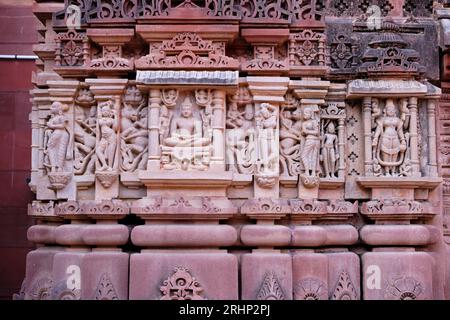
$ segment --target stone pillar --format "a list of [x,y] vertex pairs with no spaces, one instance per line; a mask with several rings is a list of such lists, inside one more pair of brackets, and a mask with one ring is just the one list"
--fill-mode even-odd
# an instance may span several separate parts
[[363,102],[363,111],[364,133],[364,142],[365,140],[364,148],[365,162],[364,160],[365,166],[365,176],[372,176],[373,174],[372,142],[371,120],[372,112],[371,105],[372,101],[372,97],[364,97]]
[[159,137],[160,123],[159,123],[161,103],[161,89],[149,89],[149,101],[148,105],[149,111],[148,116],[149,142],[148,140],[149,152],[149,156],[147,168],[148,171],[154,171],[160,169],[160,144]]
[[225,171],[225,156],[224,158],[225,146],[224,132],[225,130],[225,100],[226,98],[225,91],[221,90],[214,90],[213,93],[212,107],[213,111],[212,118],[212,122],[213,148],[211,160],[211,170]]
[[419,152],[418,139],[418,134],[417,130],[418,126],[418,107],[417,105],[418,101],[417,97],[409,97],[410,118],[410,147],[411,161],[413,172],[414,177],[421,177],[420,168]]
[[339,155],[340,157],[338,163],[338,177],[341,179],[345,179],[346,168],[345,159],[345,148],[346,144],[345,139],[346,141],[345,130],[345,118],[340,118],[338,121],[338,137]]
[[429,99],[427,102],[428,124],[428,146],[429,156],[428,154],[429,160],[428,164],[429,166],[429,170],[428,175],[431,177],[437,177],[438,174],[437,169],[437,149],[436,118],[436,110],[437,100],[433,99]]

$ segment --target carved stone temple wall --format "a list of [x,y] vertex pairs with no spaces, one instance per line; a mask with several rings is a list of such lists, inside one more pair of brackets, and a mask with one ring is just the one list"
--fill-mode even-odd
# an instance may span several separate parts
[[30,189],[37,195],[28,211],[37,223],[28,229],[28,239],[38,247],[27,255],[26,276],[16,299],[326,299],[336,300],[379,299],[450,299],[450,6],[445,1],[381,0],[124,0],[68,0],[64,1],[36,1],[33,9],[40,22],[39,43],[34,46],[39,71],[34,74],[31,95],[32,161]]

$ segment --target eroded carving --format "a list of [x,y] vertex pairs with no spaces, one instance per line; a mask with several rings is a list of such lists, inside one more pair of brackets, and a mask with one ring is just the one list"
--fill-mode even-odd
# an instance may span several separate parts
[[424,291],[423,285],[413,277],[405,276],[399,276],[391,279],[390,280],[385,289],[384,298],[391,300],[414,300],[419,299]]
[[324,282],[318,279],[314,278],[308,278],[302,280],[298,282],[294,289],[294,300],[327,300],[328,291],[327,286]]

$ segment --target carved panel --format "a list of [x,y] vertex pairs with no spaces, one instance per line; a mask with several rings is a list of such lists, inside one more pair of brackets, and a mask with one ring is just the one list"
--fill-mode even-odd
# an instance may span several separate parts
[[187,32],[178,34],[170,40],[166,40],[161,42],[152,42],[150,45],[150,51],[148,55],[137,60],[135,66],[139,69],[181,69],[185,68],[194,69],[238,69],[238,61],[225,55],[225,42],[204,40],[197,34],[191,32]]
[[200,283],[195,277],[192,277],[188,269],[184,267],[176,267],[173,274],[169,276],[167,280],[164,280],[163,284],[160,289],[162,294],[161,300],[204,300],[203,293],[203,289]]
[[57,67],[80,67],[85,65],[88,61],[89,53],[89,49],[88,38],[85,33],[78,32],[73,29],[71,29],[64,33],[59,33],[55,38],[56,45],[57,47],[56,52],[55,63]]
[[291,34],[289,37],[289,61],[291,66],[325,66],[325,42],[326,38],[324,34],[318,33],[307,29],[302,32],[295,34]]

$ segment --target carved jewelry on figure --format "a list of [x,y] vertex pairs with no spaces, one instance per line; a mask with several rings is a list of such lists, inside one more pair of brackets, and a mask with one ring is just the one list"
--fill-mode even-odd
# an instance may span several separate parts
[[275,185],[277,177],[279,173],[278,141],[277,132],[277,124],[278,120],[277,113],[278,111],[276,107],[268,103],[262,103],[256,115],[256,124],[258,141],[257,148],[257,155],[256,178],[259,185],[264,188],[271,188]]
[[185,170],[191,169],[200,170],[206,170],[209,166],[210,161],[212,137],[211,120],[212,113],[211,104],[211,92],[206,90],[198,90],[195,94],[195,106],[190,94],[186,95],[179,106],[173,107],[177,101],[178,94],[175,89],[174,91],[163,93],[163,102],[169,102],[164,106],[160,119],[163,133],[160,137],[162,146],[162,156],[161,163],[163,169],[170,170],[178,169]]
[[246,88],[240,88],[233,97],[229,97],[229,102],[226,121],[226,149],[227,163],[229,170],[243,174],[252,174],[254,170],[254,164],[256,161],[256,153],[254,121],[254,109],[250,95]]
[[302,173],[299,175],[304,186],[308,188],[312,188],[317,186],[319,182],[318,172],[319,166],[320,138],[320,121],[318,118],[318,106],[314,105],[305,106],[303,110],[302,136],[301,151],[301,155]]
[[95,170],[96,155],[95,157],[96,144],[97,106],[94,97],[91,91],[85,88],[80,90],[75,100],[76,105],[75,110],[74,135],[74,171],[76,175],[93,174]]
[[148,131],[147,120],[148,112],[145,98],[136,86],[129,86],[124,97],[121,121],[121,159],[122,157],[121,169],[126,172],[132,172],[138,169],[143,170],[145,169],[147,163],[148,145]]
[[404,133],[409,127],[409,116],[408,103],[406,99],[400,100],[400,111],[401,113],[400,118],[397,113],[397,108],[393,99],[387,99],[382,113],[377,99],[372,99],[372,124],[374,128],[373,136],[372,149],[374,162],[373,171],[375,176],[407,176],[411,175],[410,160],[407,153],[409,142],[409,132]]
[[52,189],[58,190],[64,188],[70,180],[71,174],[65,165],[67,160],[72,160],[72,132],[69,127],[69,121],[64,112],[68,110],[68,106],[58,102],[53,102],[50,109],[51,115],[47,123],[47,128],[44,133],[44,165],[47,169],[47,172]]

